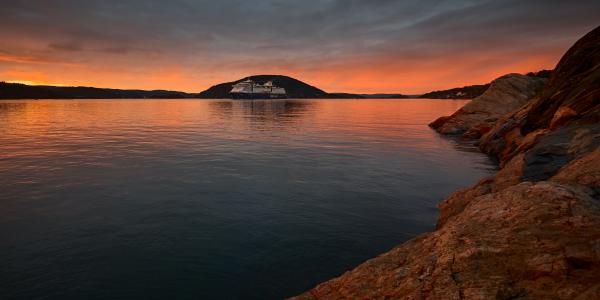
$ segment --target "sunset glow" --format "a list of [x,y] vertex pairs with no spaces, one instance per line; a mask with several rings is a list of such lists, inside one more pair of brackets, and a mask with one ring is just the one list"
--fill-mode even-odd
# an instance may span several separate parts
[[[267,1],[261,4],[230,0],[210,3],[128,1],[116,6],[100,1],[59,1],[56,8],[49,4],[29,2],[0,4],[0,34],[5,42],[0,47],[0,80],[33,84],[51,84],[139,89],[163,89],[198,92],[216,84],[256,74],[281,74],[291,76],[330,92],[418,94],[434,90],[487,82],[501,75],[512,72],[522,73],[553,68],[560,57],[576,39],[597,24],[597,10],[589,9],[592,2],[580,4],[540,1],[530,1],[518,5],[502,4],[492,1],[466,1],[459,4],[442,1],[432,3],[391,1],[374,4],[365,2],[319,1],[319,5]],[[258,19],[246,17],[247,13],[266,16]],[[483,11],[498,11],[492,15],[479,13]]]

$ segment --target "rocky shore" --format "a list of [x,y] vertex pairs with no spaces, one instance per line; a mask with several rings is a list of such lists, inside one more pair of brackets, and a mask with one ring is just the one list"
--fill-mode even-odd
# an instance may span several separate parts
[[479,138],[483,134],[490,130],[493,125],[501,116],[514,111],[522,106],[542,88],[546,84],[546,79],[518,74],[508,74],[496,79],[491,83],[489,88],[480,96],[475,98],[451,116],[440,117],[429,125],[441,134],[456,135],[462,135],[468,138]]
[[443,134],[455,134],[477,140],[481,150],[497,158],[501,168],[496,175],[482,180],[472,187],[455,192],[439,204],[440,214],[436,231],[424,234],[388,252],[368,261],[339,277],[319,285],[294,299],[600,299],[600,26],[589,33],[572,46],[562,58],[547,83],[542,80],[515,74],[504,76],[494,81],[489,90],[453,115],[436,120],[431,126]]

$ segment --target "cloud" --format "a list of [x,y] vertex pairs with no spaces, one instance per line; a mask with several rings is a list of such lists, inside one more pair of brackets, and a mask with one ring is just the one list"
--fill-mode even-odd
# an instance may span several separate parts
[[67,51],[82,51],[83,49],[82,47],[79,43],[75,42],[66,42],[62,43],[58,42],[52,42],[48,44],[49,48],[54,49],[52,50]]
[[51,57],[47,57],[36,55],[23,55],[11,53],[3,51],[0,51],[0,62],[10,63],[17,64],[53,64],[65,66],[79,66],[79,64],[74,62],[64,61],[59,60]]
[[[517,69],[552,67],[552,61],[579,37],[597,25],[600,2],[587,0],[573,1],[541,0],[519,1],[464,0],[460,1],[439,0],[375,1],[350,0],[262,1],[236,0],[205,1],[187,0],[162,1],[156,0],[107,1],[93,0],[85,1],[59,0],[51,1],[0,1],[0,37],[7,42],[0,46],[0,61],[25,64],[44,63],[69,63],[86,64],[90,84],[97,82],[112,84],[106,79],[95,78],[94,72],[123,72],[135,80],[126,82],[134,87],[144,87],[157,82],[150,74],[153,70],[179,68],[182,89],[202,89],[221,80],[274,71],[298,76],[325,89],[343,91],[356,91],[357,87],[372,87],[374,91],[421,92],[425,89],[446,87],[459,78],[466,84],[479,80],[490,80],[509,65]],[[407,80],[406,76],[424,79],[420,81]],[[425,82],[427,77],[438,82]],[[115,79],[115,86],[122,84]]]

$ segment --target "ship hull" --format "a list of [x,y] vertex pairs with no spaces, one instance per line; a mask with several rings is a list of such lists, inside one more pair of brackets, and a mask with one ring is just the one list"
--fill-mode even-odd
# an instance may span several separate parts
[[230,93],[231,98],[234,99],[283,99],[287,98],[286,95],[275,94],[269,93]]

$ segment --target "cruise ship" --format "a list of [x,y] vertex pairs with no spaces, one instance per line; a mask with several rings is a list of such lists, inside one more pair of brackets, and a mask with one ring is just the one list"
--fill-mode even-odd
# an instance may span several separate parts
[[280,87],[275,86],[272,81],[268,81],[263,84],[257,83],[249,79],[248,79],[232,86],[232,88],[230,92],[230,96],[234,99],[279,99],[286,98],[287,96],[285,89]]

